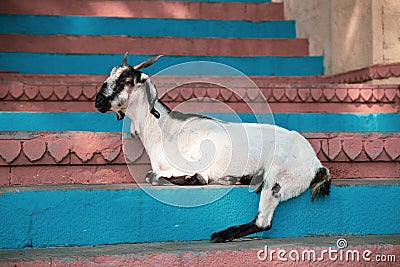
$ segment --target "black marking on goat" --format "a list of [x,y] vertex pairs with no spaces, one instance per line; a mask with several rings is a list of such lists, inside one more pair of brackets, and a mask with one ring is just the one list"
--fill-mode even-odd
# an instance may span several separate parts
[[251,181],[252,180],[254,176],[249,175],[245,175],[241,177],[240,178],[238,182],[239,183],[243,185],[250,185]]
[[168,112],[166,113],[170,113],[171,111],[171,109],[159,99],[156,101],[161,104],[163,108]]
[[219,232],[213,233],[211,236],[210,241],[214,243],[225,243],[225,242],[259,232],[264,231],[271,229],[272,225],[272,223],[265,228],[262,228],[256,225],[256,217],[254,220],[248,223],[236,226],[233,226]]
[[171,183],[175,184],[176,185],[206,185],[207,183],[203,177],[199,174],[198,175],[197,173],[192,176],[189,175],[185,176],[174,176],[170,178],[164,178]]
[[164,177],[158,177],[158,176],[155,172],[151,171],[150,171],[146,173],[146,177],[145,179],[147,183],[154,185],[171,185],[171,183]]
[[[245,175],[240,177],[230,176],[225,176],[221,178],[218,179],[218,183],[224,185],[235,185],[233,184],[240,185],[248,185],[252,184],[253,179],[259,176],[253,175]],[[262,180],[254,185],[256,186],[254,191],[257,193],[260,192],[264,184]]]
[[264,171],[262,170],[259,171],[251,175],[246,175],[242,176],[238,182],[239,183],[243,185],[252,185],[256,187],[255,190],[256,193],[261,192],[261,190],[264,184],[263,179],[264,175]]
[[103,92],[99,92],[96,96],[95,104],[95,108],[100,112],[104,113],[108,111],[111,107],[111,103],[107,97],[105,96],[104,96]]
[[150,112],[156,119],[159,119],[160,117],[160,113],[153,107]]
[[155,102],[155,103],[153,107],[150,112],[156,119],[159,119],[161,115],[160,116],[160,112],[155,109],[155,106],[158,102],[161,106],[161,109],[165,109],[164,110],[168,115],[171,111],[168,106],[167,106],[159,99],[158,98]]
[[275,198],[279,198],[280,196],[279,192],[281,188],[281,186],[277,183],[275,183],[271,190],[272,190],[273,194],[273,195]]
[[[159,99],[157,99],[157,101],[172,119],[180,120],[181,121],[185,121],[192,118],[197,118],[206,119],[215,120],[215,119],[204,115],[192,113],[185,113],[171,110],[168,106]],[[160,118],[151,112],[157,119]],[[157,113],[158,111],[153,108]]]
[[331,181],[328,169],[324,167],[320,167],[317,171],[313,179],[310,184],[310,188],[312,189],[312,200],[313,202],[316,197],[323,197],[327,195],[329,195],[330,191]]
[[207,119],[214,120],[216,120],[210,117],[199,114],[190,113],[186,113],[175,111],[171,111],[169,114],[172,119],[180,120],[181,121],[185,121],[189,119],[194,118]]
[[128,78],[132,78],[134,82],[135,81],[139,81],[141,78],[141,72],[136,70],[132,67],[130,66],[119,75],[115,82],[115,88],[111,95],[110,94],[109,98],[111,101],[119,94],[123,91]]

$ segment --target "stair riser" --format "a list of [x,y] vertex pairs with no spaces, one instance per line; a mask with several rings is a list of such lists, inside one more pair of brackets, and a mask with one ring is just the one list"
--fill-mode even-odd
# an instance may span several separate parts
[[[0,247],[10,249],[21,248],[31,246],[35,247],[93,245],[120,243],[151,242],[174,240],[197,240],[208,239],[211,233],[229,226],[251,221],[257,213],[259,194],[249,192],[247,188],[236,187],[222,198],[207,205],[193,208],[183,208],[166,205],[152,198],[140,189],[86,189],[56,190],[57,189],[26,191],[21,189],[17,192],[5,192],[0,197],[1,228],[7,230],[0,233]],[[270,237],[294,237],[316,235],[329,235],[352,234],[360,235],[375,234],[395,234],[400,232],[400,210],[397,204],[400,200],[400,185],[360,185],[358,186],[332,187],[331,196],[311,203],[309,190],[301,196],[279,204],[274,217],[274,224],[271,230],[257,236]],[[148,187],[147,192],[177,204],[190,205],[196,200],[213,199],[228,188],[182,188],[172,189]]]
[[[323,113],[334,113],[338,112],[349,113],[394,113],[399,111],[400,91],[397,85],[331,85],[327,84],[307,85],[270,84],[260,79],[254,79],[254,83],[241,77],[228,77],[224,80],[219,77],[209,77],[209,83],[191,83],[179,86],[182,76],[176,78],[175,83],[173,78],[162,76],[152,76],[159,92],[159,98],[172,109],[179,106],[179,110],[187,112],[196,112],[203,113],[207,112],[220,113],[235,111],[237,113],[264,113],[267,108],[263,100],[266,99],[273,113],[306,113],[310,112]],[[0,83],[0,111],[31,111],[38,112],[42,111],[53,112],[96,112],[94,104],[96,94],[105,78],[100,76],[88,77],[86,81],[81,81],[77,76],[75,82],[71,81],[71,77],[65,80],[57,75],[52,82],[42,75],[28,77],[19,75],[15,77],[21,76],[21,80],[15,81],[13,76],[2,76],[7,80]],[[209,102],[205,99],[190,106],[181,104],[186,101],[195,101],[204,97],[218,100],[219,104]],[[195,81],[204,80],[204,77],[187,77],[187,81]],[[244,103],[239,100],[243,100],[251,105],[251,109]],[[251,86],[245,86],[244,79]],[[98,81],[90,80],[98,77]],[[218,85],[223,84],[226,88]]]
[[[17,133],[3,133],[0,137],[0,185],[68,184],[73,183],[88,184],[115,183],[125,183],[144,182],[145,173],[151,169],[149,159],[139,139],[129,140],[129,153],[125,154],[126,146],[122,147],[120,133],[101,133],[79,132],[53,133],[31,133],[19,132]],[[332,178],[399,178],[400,168],[400,136],[396,134],[380,134],[374,133],[367,135],[363,133],[304,133],[323,165],[329,168]],[[131,175],[128,170],[125,157],[134,164]],[[80,140],[85,140],[84,144]]]
[[[345,113],[362,113],[366,114],[371,113],[392,113],[399,112],[399,105],[392,103],[384,103],[386,104],[376,103],[373,104],[369,103],[290,103],[281,102],[277,103],[269,103],[269,107],[273,113],[333,113],[339,111]],[[49,112],[96,112],[93,101],[17,101],[0,101],[0,111],[35,112],[40,112],[44,111]],[[228,108],[238,113],[246,113],[251,112],[246,104],[225,102],[225,108],[223,109],[216,107],[215,104],[209,103],[203,103],[197,107],[195,112],[204,113],[211,112],[215,113],[220,112],[224,112]],[[265,110],[265,104],[255,104],[252,108],[252,112],[261,112]],[[180,102],[170,102],[166,101],[165,103],[172,109],[182,104]],[[194,112],[192,108],[191,110],[181,110],[187,112]]]
[[200,1],[196,2],[184,1],[171,1],[167,2],[157,1],[90,1],[71,0],[66,2],[56,2],[49,0],[42,0],[41,2],[25,0],[12,0],[7,2],[7,5],[2,5],[0,9],[2,14],[23,14],[46,15],[50,14],[61,16],[67,15],[84,16],[93,16],[116,17],[132,18],[136,17],[141,18],[165,18],[188,19],[246,20],[250,21],[273,20],[283,20],[283,5],[279,3],[263,3],[268,1],[257,1],[262,3],[250,3],[255,1],[232,1],[228,1],[231,3],[215,3],[216,1],[209,3]]
[[[236,114],[228,113],[205,113],[205,115],[229,122],[245,122],[250,123],[261,122],[274,123],[279,126],[292,130],[303,132],[400,132],[400,125],[392,123],[399,120],[400,114],[396,113],[363,114],[305,113],[281,113],[273,114],[273,120],[271,114],[256,114],[240,113]],[[98,112],[75,112],[55,113],[37,112],[39,113],[23,112],[0,112],[0,119],[3,123],[0,126],[0,131],[78,131],[101,132],[121,132],[124,121],[127,128],[123,130],[128,132],[130,123],[126,119],[122,121],[117,121],[115,114],[110,113],[102,114]]]
[[[97,75],[75,74],[24,74],[2,70],[0,73],[0,80],[9,81],[41,83],[50,83],[54,84],[59,83],[69,83],[82,85],[83,84],[92,86],[91,83],[102,83],[107,77],[109,73]],[[286,77],[274,76],[251,76],[250,74],[249,78],[261,87],[262,84],[266,85],[285,84],[296,84],[305,85],[316,84],[319,85],[332,83],[324,76],[290,76]],[[158,75],[156,80],[154,80],[159,87],[161,84],[172,85],[180,84],[183,82],[188,82],[188,79],[192,81],[198,81],[200,76],[178,76],[174,75],[170,76],[164,75]],[[209,76],[207,82],[212,83],[222,83],[230,85],[235,85],[239,86],[243,78],[242,77],[228,76],[230,77],[222,76]],[[135,64],[140,63],[139,59],[134,58],[130,63]],[[350,86],[348,85],[336,85],[339,86]],[[205,76],[202,76],[202,80],[204,80]],[[120,60],[123,56],[121,53]],[[151,79],[155,79],[154,75]],[[350,85],[354,87],[358,85]],[[133,56],[136,53],[132,52]],[[122,62],[115,62],[119,64]]]
[[[95,165],[90,163],[81,165],[51,164],[44,165],[36,164],[26,166],[14,165],[10,166],[0,165],[0,186],[16,186],[20,185],[25,186],[49,184],[96,184],[133,183],[145,183],[145,174],[151,170],[151,166],[146,158],[147,163],[137,163],[132,167],[133,173],[130,172],[125,164],[118,164],[112,163]],[[398,179],[400,171],[400,161],[386,162],[381,162],[377,161],[371,162],[350,162],[322,161],[322,164],[327,167],[330,171],[332,179],[381,179],[382,182],[386,179]]]
[[296,36],[294,21],[270,21],[256,22],[224,20],[195,20],[165,19],[127,18],[105,17],[63,16],[12,15],[0,15],[0,23],[6,26],[1,28],[0,32],[10,34],[34,34],[47,35],[60,34],[83,35],[138,36],[147,36],[145,37],[158,36],[189,37],[211,37],[234,38],[295,38]]
[[1,52],[20,52],[82,54],[119,54],[125,51],[130,51],[135,54],[156,54],[186,56],[296,56],[308,56],[308,41],[305,39],[254,39],[232,38],[191,38],[169,37],[149,37],[105,36],[72,36],[58,35],[54,36],[34,35],[5,34],[0,36],[0,43],[2,43]]
[[[172,75],[239,75],[239,73],[230,69],[229,67],[236,69],[249,76],[299,76],[318,75],[323,73],[323,57],[317,56],[293,57],[263,56],[254,57],[202,56],[165,56],[145,71],[149,74],[154,74],[176,65],[189,62],[207,61],[211,64],[206,68],[193,69],[186,66],[174,68]],[[113,66],[121,65],[121,55],[102,54],[104,55],[92,54],[82,55],[68,54],[25,53],[3,52],[0,55],[0,69],[4,70],[30,74],[108,74]],[[128,62],[141,62],[149,58],[149,56],[136,55]],[[218,73],[218,69],[215,69],[213,63],[221,63],[230,66],[220,70],[224,73]]]

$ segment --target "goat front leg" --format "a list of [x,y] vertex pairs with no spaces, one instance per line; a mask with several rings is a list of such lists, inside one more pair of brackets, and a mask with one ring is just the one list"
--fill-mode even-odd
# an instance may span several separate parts
[[147,172],[146,177],[145,179],[147,183],[154,185],[171,185],[171,184],[167,179],[167,178],[159,176],[158,174],[152,171],[148,171],[150,172]]
[[167,181],[176,185],[206,185],[207,183],[207,182],[203,177],[203,176],[197,173],[192,176],[188,175],[184,176],[174,176],[170,178],[166,178]]
[[276,183],[272,188],[262,188],[261,193],[258,214],[254,220],[248,223],[236,226],[230,227],[222,231],[214,233],[211,236],[210,241],[216,243],[222,243],[246,236],[255,233],[269,230],[272,226],[272,220],[273,214],[280,200],[280,185]]
[[163,177],[152,171],[151,171],[146,174],[146,182],[153,185],[173,185],[171,184],[178,185],[206,185],[207,183],[203,176],[197,173],[191,176],[190,175],[182,176]]

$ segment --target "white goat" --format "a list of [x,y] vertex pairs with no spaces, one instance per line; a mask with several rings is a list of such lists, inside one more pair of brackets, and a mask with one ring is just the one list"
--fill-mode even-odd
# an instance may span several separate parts
[[153,64],[160,56],[148,60],[136,66],[131,66],[127,63],[126,53],[121,66],[114,67],[96,97],[95,107],[101,112],[114,111],[121,120],[126,114],[132,121],[131,129],[141,140],[150,158],[152,170],[146,177],[147,181],[154,185],[162,184],[168,181],[177,184],[206,184],[214,181],[233,184],[237,181],[245,182],[253,179],[252,183],[257,185],[261,193],[258,214],[254,220],[246,224],[231,227],[211,235],[211,242],[225,242],[271,228],[273,213],[279,202],[299,195],[309,188],[312,188],[312,199],[329,194],[331,180],[328,169],[322,166],[308,141],[297,132],[266,124],[234,123],[223,122],[203,116],[172,111],[158,99],[156,88],[148,76],[138,70]]

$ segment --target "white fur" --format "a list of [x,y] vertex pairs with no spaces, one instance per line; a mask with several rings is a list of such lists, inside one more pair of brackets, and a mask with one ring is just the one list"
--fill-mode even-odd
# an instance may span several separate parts
[[[150,158],[153,171],[159,176],[169,177],[173,176],[192,175],[199,172],[207,182],[218,181],[220,177],[229,176],[240,177],[246,175],[253,175],[260,172],[264,173],[264,186],[272,186],[278,182],[282,187],[280,193],[282,201],[298,195],[308,188],[317,168],[322,167],[311,146],[304,137],[294,131],[290,131],[274,125],[245,123],[231,123],[196,117],[190,117],[184,121],[171,117],[160,103],[156,103],[155,108],[162,116],[157,120],[149,111],[149,106],[144,90],[137,90],[131,96],[129,107],[125,114],[132,120],[134,130],[139,136]],[[202,150],[201,143],[205,146]],[[181,161],[177,160],[181,156]]]

